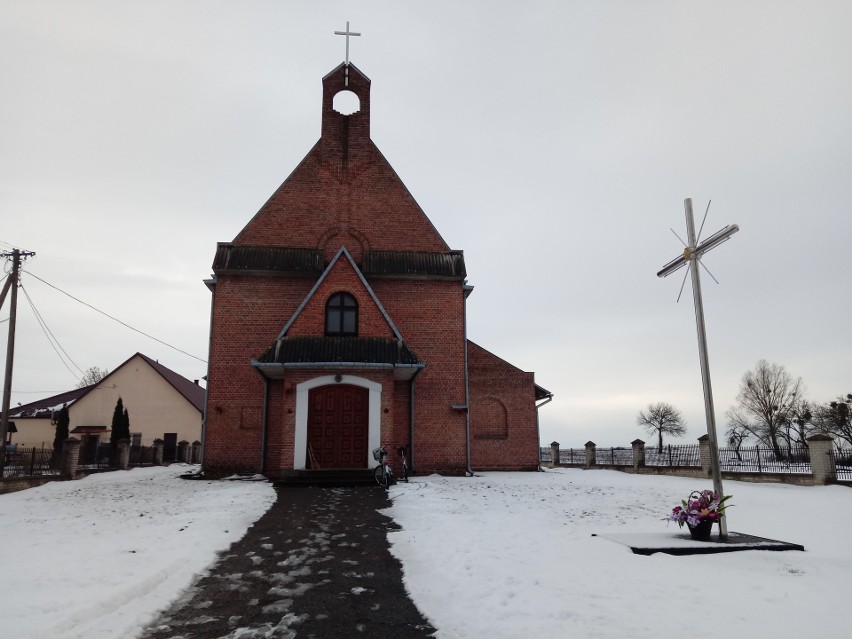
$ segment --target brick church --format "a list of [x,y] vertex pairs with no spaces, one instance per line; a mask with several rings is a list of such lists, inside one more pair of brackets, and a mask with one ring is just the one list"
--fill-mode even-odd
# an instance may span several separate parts
[[[321,138],[279,188],[232,241],[218,244],[209,286],[213,294],[203,467],[212,477],[234,472],[256,472],[275,478],[295,469],[370,468],[376,464],[370,451],[384,443],[388,450],[409,444],[409,464],[417,473],[463,473],[475,470],[531,470],[538,466],[538,407],[553,396],[535,383],[534,374],[518,369],[467,338],[466,306],[473,287],[467,284],[463,252],[450,249],[370,137],[370,80],[353,65],[345,62],[323,78]],[[359,109],[348,116],[334,110],[334,96],[348,90],[359,100]]]

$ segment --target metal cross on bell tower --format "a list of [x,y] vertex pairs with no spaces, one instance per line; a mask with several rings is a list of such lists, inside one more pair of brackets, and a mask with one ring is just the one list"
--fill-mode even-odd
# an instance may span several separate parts
[[[736,224],[728,225],[699,244],[695,232],[691,198],[684,201],[687,230],[687,244],[682,255],[668,263],[657,273],[657,277],[666,277],[686,265],[692,276],[692,285],[698,336],[700,362],[705,404],[705,409],[711,457],[711,469],[715,491],[721,499],[723,495],[714,409],[707,351],[707,343],[699,271],[698,266],[703,255],[728,239],[740,229]],[[727,525],[726,518],[722,516],[720,524],[720,534],[723,538],[727,536]]]
[[361,36],[361,33],[353,32],[349,31],[349,20],[346,23],[346,31],[335,31],[334,33],[337,35],[344,35],[346,38],[345,73],[345,86],[348,86],[349,72],[349,40],[350,36]]

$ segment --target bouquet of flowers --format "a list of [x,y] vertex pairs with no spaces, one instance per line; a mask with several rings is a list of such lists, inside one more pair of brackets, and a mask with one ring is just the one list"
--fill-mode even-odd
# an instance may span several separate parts
[[726,502],[732,495],[721,497],[715,492],[707,489],[703,491],[693,491],[687,499],[682,501],[682,505],[674,508],[667,520],[677,522],[680,528],[685,524],[691,527],[696,526],[702,521],[709,520],[715,523],[721,520],[727,507]]

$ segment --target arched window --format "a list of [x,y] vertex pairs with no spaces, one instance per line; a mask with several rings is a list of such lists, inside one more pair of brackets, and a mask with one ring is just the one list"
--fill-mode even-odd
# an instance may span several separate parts
[[326,315],[325,334],[328,336],[357,336],[358,332],[358,307],[357,302],[353,296],[347,293],[339,292],[332,295],[328,300],[326,306]]

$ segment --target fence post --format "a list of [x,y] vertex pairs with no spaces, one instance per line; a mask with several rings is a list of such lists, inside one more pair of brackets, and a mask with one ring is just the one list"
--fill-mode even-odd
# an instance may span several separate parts
[[116,459],[118,469],[125,470],[129,469],[130,443],[128,439],[119,439],[116,443],[117,452]]
[[197,440],[192,443],[191,449],[192,447],[191,457],[192,455],[191,463],[196,464],[200,464],[202,460],[201,457],[202,446],[200,441]]
[[827,484],[837,479],[836,470],[836,464],[833,446],[833,441],[831,437],[823,434],[817,434],[807,439],[807,443],[810,453],[810,461],[814,484]]
[[702,471],[709,477],[712,473],[712,466],[710,448],[709,435],[705,434],[698,438],[699,446],[699,451]]
[[80,440],[75,438],[68,438],[62,442],[61,465],[61,472],[62,476],[68,479],[75,479],[77,474],[77,470],[79,459]]
[[589,441],[585,444],[586,454],[586,467],[588,467],[596,465],[596,445],[593,441]]
[[560,462],[559,443],[555,441],[550,443],[551,451],[551,467],[554,468],[558,466]]
[[645,466],[645,442],[637,438],[637,439],[632,442],[633,454],[633,464],[634,470]]
[[159,466],[163,464],[163,460],[164,442],[162,439],[155,439],[153,442],[153,454],[152,465]]
[[189,442],[185,440],[181,440],[178,444],[178,449],[177,460],[181,462],[188,463],[190,458],[188,457],[189,451]]

